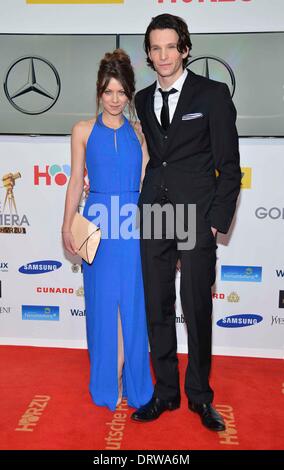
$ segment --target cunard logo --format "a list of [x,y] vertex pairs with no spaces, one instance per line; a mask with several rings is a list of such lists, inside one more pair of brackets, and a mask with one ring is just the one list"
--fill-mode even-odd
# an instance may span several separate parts
[[2,188],[5,190],[3,208],[2,205],[2,197],[0,200],[0,233],[26,233],[26,226],[30,225],[26,215],[24,214],[22,215],[18,214],[14,190],[15,183],[17,179],[21,178],[20,172],[10,173],[12,172],[2,175]]

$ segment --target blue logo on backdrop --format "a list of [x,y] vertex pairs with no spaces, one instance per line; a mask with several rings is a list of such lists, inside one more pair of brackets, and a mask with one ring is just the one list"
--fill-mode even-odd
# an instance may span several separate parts
[[22,305],[22,319],[25,320],[40,320],[55,321],[59,321],[59,306],[50,306],[30,305]]
[[246,282],[262,282],[262,267],[256,266],[231,266],[225,265],[221,267],[221,280],[225,281]]
[[28,263],[24,265],[19,268],[19,272],[26,274],[40,274],[50,272],[60,268],[62,265],[62,263],[58,261],[52,260],[44,260],[40,261],[36,261]]
[[253,326],[259,323],[263,320],[263,317],[259,315],[255,314],[237,314],[239,315],[234,315],[228,316],[217,321],[217,325],[220,327],[229,328],[238,328],[242,327]]

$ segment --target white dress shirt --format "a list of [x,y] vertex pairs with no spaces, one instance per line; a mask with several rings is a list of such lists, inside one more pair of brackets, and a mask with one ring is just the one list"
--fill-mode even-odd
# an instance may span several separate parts
[[162,96],[158,89],[160,88],[164,91],[168,91],[174,87],[177,91],[177,92],[169,95],[168,103],[169,105],[169,117],[171,122],[176,109],[176,108],[180,95],[183,85],[187,77],[188,73],[187,69],[184,69],[183,73],[172,85],[172,86],[164,90],[157,79],[156,89],[154,95],[154,110],[159,123],[161,124],[160,116],[163,103]]

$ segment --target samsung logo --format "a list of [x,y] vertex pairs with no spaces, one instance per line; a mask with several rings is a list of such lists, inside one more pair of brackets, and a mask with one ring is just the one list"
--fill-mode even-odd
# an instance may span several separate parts
[[19,272],[26,274],[40,274],[53,271],[60,268],[62,265],[62,263],[58,261],[52,260],[43,260],[39,261],[36,261],[28,263],[24,265],[19,268]]
[[251,326],[255,325],[263,320],[263,317],[259,315],[255,314],[241,314],[237,315],[234,315],[228,316],[217,321],[217,325],[220,327],[229,328],[235,328]]

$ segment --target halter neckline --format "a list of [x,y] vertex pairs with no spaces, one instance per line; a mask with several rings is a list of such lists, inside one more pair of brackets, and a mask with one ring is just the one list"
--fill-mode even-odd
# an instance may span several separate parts
[[120,127],[116,128],[110,127],[106,125],[103,121],[102,115],[104,114],[102,113],[100,113],[98,117],[99,120],[102,125],[103,126],[108,129],[113,131],[117,131],[123,128],[125,125],[127,121],[127,119],[123,114],[123,122]]

